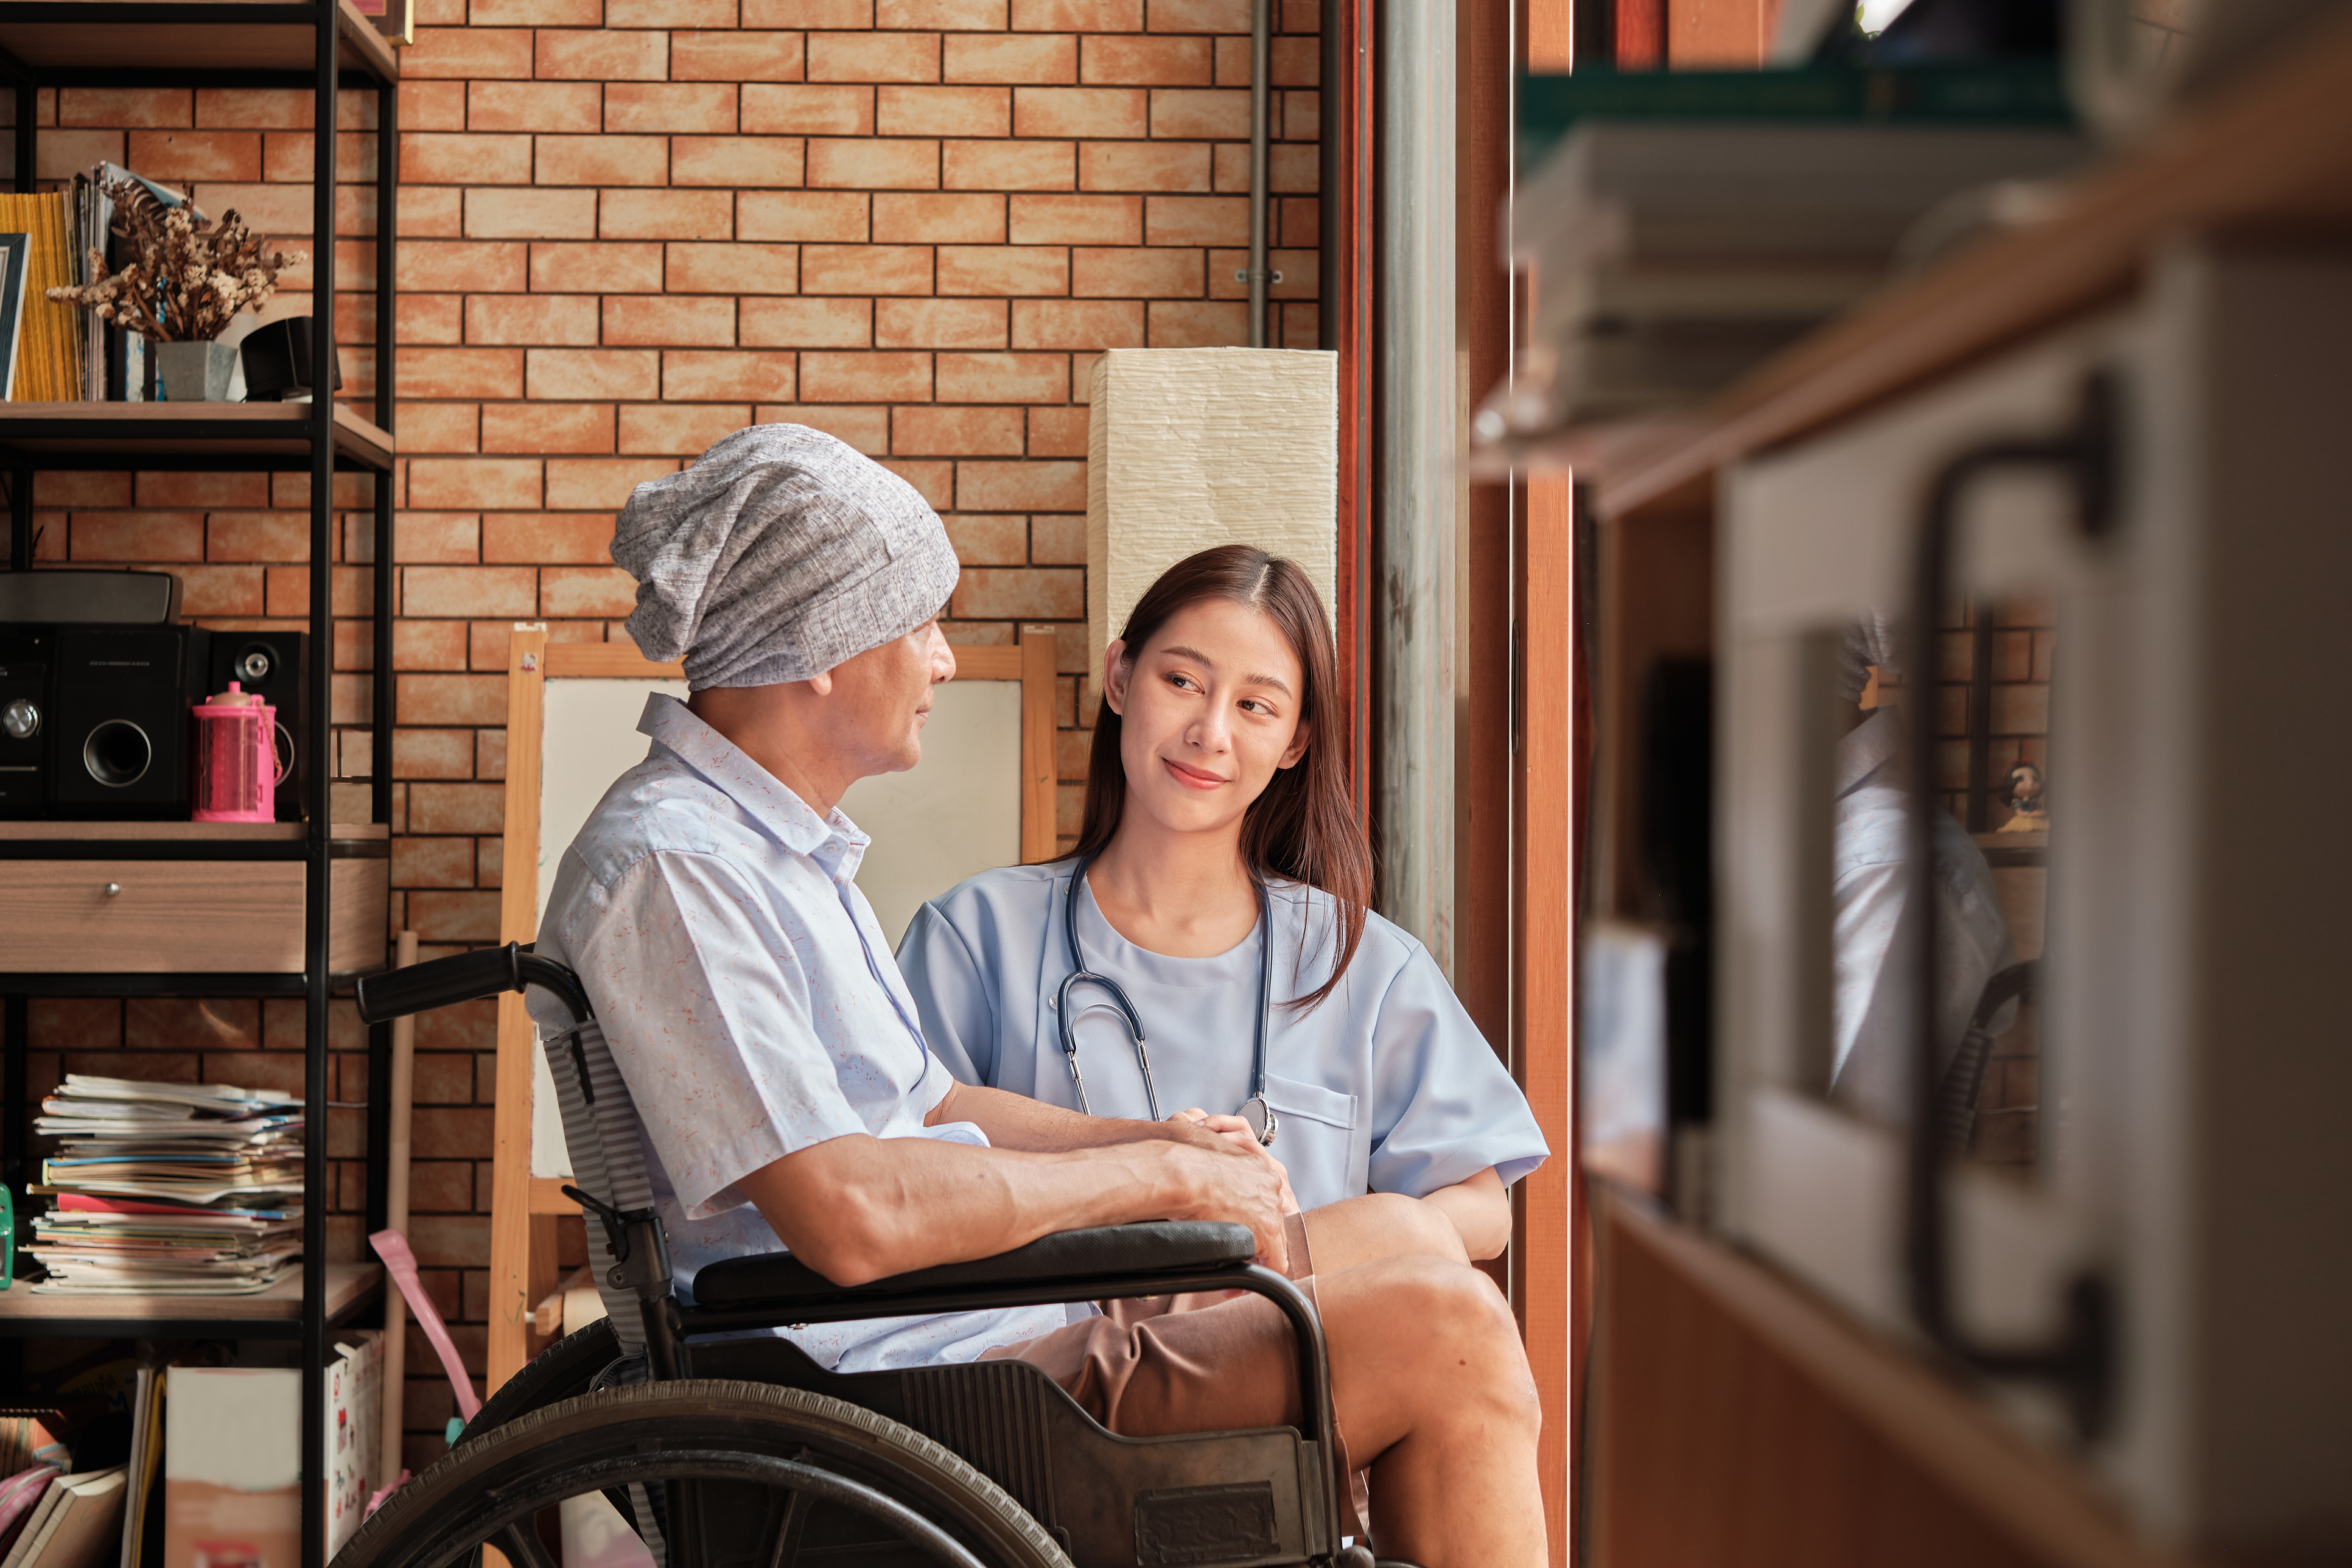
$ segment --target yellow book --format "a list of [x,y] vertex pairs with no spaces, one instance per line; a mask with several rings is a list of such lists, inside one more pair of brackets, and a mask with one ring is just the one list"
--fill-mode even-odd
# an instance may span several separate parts
[[72,222],[68,193],[0,194],[0,232],[24,232],[31,237],[13,402],[79,401],[83,395],[76,306],[47,299],[47,289],[70,286],[77,279],[71,253]]

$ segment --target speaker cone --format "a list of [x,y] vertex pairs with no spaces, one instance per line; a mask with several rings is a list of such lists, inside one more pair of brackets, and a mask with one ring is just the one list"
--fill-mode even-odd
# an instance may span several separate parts
[[104,786],[121,788],[137,783],[149,770],[154,751],[146,732],[134,723],[125,720],[106,721],[91,731],[83,747],[83,761],[89,775]]

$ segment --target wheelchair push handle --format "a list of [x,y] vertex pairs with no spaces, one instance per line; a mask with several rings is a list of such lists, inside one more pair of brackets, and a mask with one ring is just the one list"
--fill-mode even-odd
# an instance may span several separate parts
[[357,1005],[362,1021],[372,1024],[540,985],[565,1004],[575,1024],[587,1022],[593,1015],[583,987],[573,971],[553,960],[537,955],[527,944],[509,943],[504,946],[440,958],[360,979],[356,984]]

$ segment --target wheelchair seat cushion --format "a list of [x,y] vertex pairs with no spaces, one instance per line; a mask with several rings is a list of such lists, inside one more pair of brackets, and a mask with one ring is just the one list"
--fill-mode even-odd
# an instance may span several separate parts
[[759,1254],[720,1260],[703,1267],[694,1279],[696,1304],[717,1310],[859,1297],[881,1298],[997,1285],[1030,1285],[1066,1280],[1073,1286],[1073,1300],[1085,1299],[1087,1282],[1123,1275],[1183,1271],[1248,1263],[1255,1255],[1255,1240],[1246,1226],[1221,1222],[1161,1222],[1063,1231],[992,1258],[918,1270],[846,1288],[836,1285],[788,1253]]

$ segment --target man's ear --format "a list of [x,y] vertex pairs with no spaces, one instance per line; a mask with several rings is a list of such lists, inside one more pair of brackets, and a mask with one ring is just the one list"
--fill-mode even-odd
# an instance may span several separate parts
[[806,683],[814,694],[821,697],[829,696],[834,687],[833,670],[828,669],[808,678]]
[[1105,655],[1102,687],[1107,703],[1114,713],[1123,717],[1130,670],[1125,660],[1126,646],[1123,639],[1114,639],[1108,645]]
[[1308,726],[1301,725],[1296,733],[1293,742],[1277,762],[1277,769],[1287,769],[1297,764],[1308,751],[1312,739],[1312,731]]

